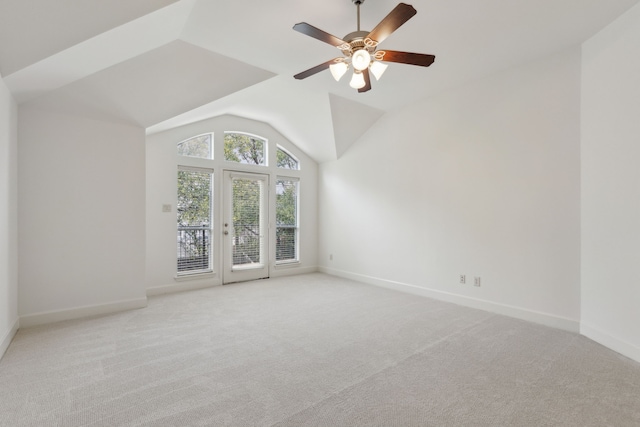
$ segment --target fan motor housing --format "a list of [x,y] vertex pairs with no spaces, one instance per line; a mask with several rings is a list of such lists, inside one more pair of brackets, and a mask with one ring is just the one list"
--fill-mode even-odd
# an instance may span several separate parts
[[351,56],[355,52],[361,49],[365,49],[371,54],[376,50],[374,45],[369,44],[365,41],[369,33],[368,31],[356,31],[346,35],[343,39],[348,43],[340,48],[345,56]]
[[364,38],[368,36],[369,32],[370,31],[355,31],[350,33],[343,37],[343,41],[344,40],[353,45],[353,42],[357,42],[358,40],[362,41],[362,45],[364,46],[364,41],[363,43]]

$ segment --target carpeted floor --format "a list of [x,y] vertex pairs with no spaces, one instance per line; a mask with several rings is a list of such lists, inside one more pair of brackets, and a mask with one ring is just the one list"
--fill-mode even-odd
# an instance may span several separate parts
[[0,426],[296,426],[640,426],[640,365],[583,337],[577,335],[497,315],[320,274],[313,274],[239,284],[151,298],[147,309],[20,330],[0,363]]

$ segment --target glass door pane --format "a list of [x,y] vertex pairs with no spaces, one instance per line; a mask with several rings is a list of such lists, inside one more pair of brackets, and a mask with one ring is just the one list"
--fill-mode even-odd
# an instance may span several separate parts
[[268,175],[225,171],[225,214],[223,230],[225,253],[224,283],[264,278],[269,276],[268,265],[268,222],[267,197]]

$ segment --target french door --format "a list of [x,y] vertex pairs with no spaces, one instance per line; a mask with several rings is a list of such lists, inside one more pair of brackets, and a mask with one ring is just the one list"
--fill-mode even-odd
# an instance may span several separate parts
[[269,175],[230,171],[224,171],[224,206],[222,234],[223,244],[223,284],[265,278],[269,277],[269,262],[268,197]]

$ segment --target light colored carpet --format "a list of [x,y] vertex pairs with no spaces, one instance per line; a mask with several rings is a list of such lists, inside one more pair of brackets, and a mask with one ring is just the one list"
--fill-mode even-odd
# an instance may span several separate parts
[[20,330],[0,364],[0,426],[7,426],[364,426],[640,426],[640,365],[583,337],[518,320],[320,274],[311,274],[240,284],[150,298],[148,308],[96,318],[79,320]]

